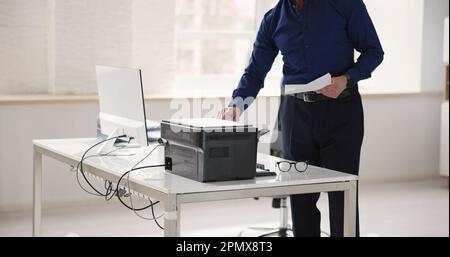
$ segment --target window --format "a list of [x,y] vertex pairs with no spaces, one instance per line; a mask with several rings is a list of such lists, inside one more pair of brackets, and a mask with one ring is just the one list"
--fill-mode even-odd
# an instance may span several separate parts
[[[228,96],[236,86],[245,68],[248,64],[257,30],[264,14],[278,2],[277,0],[182,0],[176,0],[176,37],[175,41],[176,69],[175,87],[177,91],[189,94],[195,94]],[[265,92],[273,88],[278,91],[281,76],[281,65],[274,65],[273,71],[268,77]],[[271,79],[277,83],[270,83]]]
[[[276,4],[276,0],[176,0],[176,71],[175,86],[177,91],[182,92],[187,89],[187,96],[197,91],[202,95],[229,95],[236,86],[249,60],[256,31],[264,14]],[[374,22],[386,53],[384,62],[375,72],[372,78],[360,83],[362,93],[378,93],[417,92],[421,91],[422,46],[424,19],[423,20],[424,0],[400,0],[391,2],[372,0],[365,0],[369,12]],[[265,88],[260,94],[277,95],[282,74],[282,62],[279,55],[273,67],[266,80]]]
[[[361,93],[385,93],[408,92],[420,92],[421,88],[422,65],[423,33],[424,26],[427,24],[423,17],[424,13],[424,6],[425,2],[422,0],[398,0],[389,2],[376,0],[364,0],[376,28],[385,52],[385,57],[381,66],[373,73],[373,77],[360,83]],[[438,45],[442,43],[438,42]]]
[[[38,1],[0,1],[0,17],[4,18],[0,27],[0,82],[0,94],[96,94],[95,64],[142,68],[146,95],[165,96],[192,96],[199,92],[197,96],[230,96],[248,63],[257,29],[264,14],[278,2],[277,0],[198,0],[138,1],[108,1],[108,6],[102,1],[73,1],[42,0]],[[442,66],[443,18],[448,16],[448,1],[402,0],[391,1],[364,0],[376,27],[386,53],[384,63],[376,70],[372,78],[361,83],[362,93],[419,92],[425,90],[440,90],[444,79]],[[282,63],[280,55],[267,77],[261,95],[278,95],[282,72]],[[26,10],[34,10],[31,14]]]

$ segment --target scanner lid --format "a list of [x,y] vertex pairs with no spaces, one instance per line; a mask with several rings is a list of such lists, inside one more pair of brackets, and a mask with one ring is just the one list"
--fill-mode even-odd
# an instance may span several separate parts
[[228,128],[232,129],[239,128],[243,128],[243,129],[252,127],[252,125],[247,125],[232,121],[218,119],[210,118],[200,118],[198,119],[176,119],[168,121],[164,120],[161,122],[173,126],[173,125],[177,126],[188,127],[192,129],[199,130],[211,130]]

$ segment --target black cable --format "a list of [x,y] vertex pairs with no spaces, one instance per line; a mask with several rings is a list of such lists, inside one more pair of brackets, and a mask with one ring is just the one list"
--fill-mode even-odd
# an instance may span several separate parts
[[[158,147],[163,146],[163,144],[158,144],[144,157],[140,160],[128,171],[123,174],[118,181],[116,189],[117,193],[121,182],[124,177],[133,171],[141,169],[159,167],[164,166],[166,165],[154,165],[137,168],[137,166],[150,156]],[[120,202],[129,209],[135,211],[141,211],[149,208],[153,206],[153,203],[150,203],[150,205],[146,206],[145,207],[136,209],[131,206],[130,206],[123,201],[122,200],[120,195],[118,192],[117,197],[118,197]],[[131,190],[131,188],[128,189]]]
[[95,147],[101,144],[112,140],[116,140],[120,138],[126,137],[126,135],[123,135],[119,136],[106,139],[95,144],[86,150],[83,155],[80,162],[80,171],[88,185],[100,196],[106,196],[106,194],[103,194],[95,188],[87,178],[84,172],[83,167],[83,162],[87,153]]
[[[80,188],[87,193],[92,195],[95,196],[103,196],[93,192],[92,192],[85,188],[81,183],[79,179],[79,164],[78,162],[76,169],[76,176],[77,182]],[[90,158],[97,157],[102,157],[107,155],[93,155],[91,156],[85,157],[84,160],[86,160]],[[106,180],[105,183],[107,182]],[[106,194],[108,194],[107,192]],[[105,188],[106,190],[106,187]]]
[[[78,184],[82,190],[89,194],[96,196],[105,196],[106,200],[110,200],[114,196],[115,192],[110,191],[105,187],[107,190],[107,194],[106,192],[105,195],[103,195],[91,192],[84,187],[81,183],[79,179],[78,172],[83,172],[80,168],[81,162],[94,157],[105,157],[112,156],[111,154],[128,146],[133,138],[130,138],[125,146],[121,146],[104,154],[100,154],[88,156],[81,159],[83,160],[77,164],[76,171],[76,177]],[[85,154],[93,148],[91,146],[85,153]],[[97,145],[107,141],[109,140],[105,140],[103,141],[98,143]],[[110,198],[106,198],[111,194],[112,192],[112,196]],[[122,156],[131,156],[129,155],[119,155]],[[120,156],[118,155],[113,155],[116,156]],[[111,184],[111,188],[112,190],[112,186]],[[96,145],[92,146],[95,147]],[[111,140],[113,139],[112,137]],[[106,180],[105,183],[106,185]]]
[[[159,201],[152,202],[149,198],[150,204],[148,205],[137,209],[125,203],[121,198],[119,190],[122,179],[127,175],[134,171],[143,169],[159,167],[165,167],[165,164],[157,165],[152,165],[140,167],[135,167],[137,166],[152,154],[154,150],[160,146],[162,146],[165,144],[159,144],[152,149],[148,154],[137,163],[128,171],[123,174],[119,179],[117,184],[116,189],[113,190],[112,181],[105,180],[104,188],[107,191],[103,194],[96,189],[90,182],[87,178],[84,172],[83,167],[83,161],[89,158],[96,157],[108,156],[113,152],[117,151],[127,146],[130,142],[132,138],[128,141],[127,145],[118,148],[105,154],[94,155],[86,157],[87,153],[95,147],[99,145],[108,141],[121,138],[127,136],[123,135],[116,137],[110,138],[97,143],[92,146],[85,151],[80,161],[77,165],[76,175],[79,186],[86,192],[93,195],[98,196],[104,196],[106,201],[110,200],[116,195],[121,203],[126,207],[131,210],[135,211],[142,211],[151,208],[153,219],[159,228],[164,229],[158,222],[155,216],[154,210],[154,206],[161,202]],[[90,192],[81,185],[78,175],[79,170],[88,184],[97,194]],[[131,193],[131,189],[129,187],[130,193],[130,197],[132,197]]]
[[[76,176],[77,182],[80,188],[87,193],[94,196],[103,196],[93,192],[92,192],[87,189],[82,185],[80,180],[79,177],[79,171],[81,172],[79,168],[80,163],[78,163],[76,169]],[[102,156],[100,155],[94,155],[86,157],[83,159],[86,160],[90,158]]]
[[[107,180],[105,180],[105,182],[104,186],[106,190],[105,200],[107,201],[111,200],[114,196],[115,192],[115,189],[113,192],[113,189],[112,182]],[[113,195],[109,198],[108,197],[109,195]]]
[[[105,188],[107,191],[105,196],[105,200],[108,201],[109,201],[114,197],[117,192],[117,191],[115,188],[113,191],[113,185],[112,181],[106,180],[105,179]],[[106,153],[107,154],[101,154],[98,156],[110,156],[110,154],[117,151],[127,147],[130,143],[133,138],[131,137],[126,144],[127,145],[120,146],[116,149]],[[132,156],[130,155],[119,155],[122,156]],[[108,184],[108,186],[106,186],[107,182]],[[111,196],[108,198],[109,194]],[[134,153],[133,155],[135,155]]]
[[88,190],[83,186],[82,185],[79,178],[78,171],[77,169],[76,174],[76,176],[77,182],[80,188],[87,193],[94,196],[101,196],[101,195],[94,193]]
[[[152,206],[151,209],[153,219],[158,227],[163,230],[164,230],[164,227],[161,226],[157,220],[157,218],[155,216],[154,210],[154,206]],[[151,199],[150,202],[152,203]]]
[[[80,162],[77,165],[77,181],[80,187],[87,193],[96,196],[103,196],[108,201],[112,199],[116,195],[121,203],[129,209],[133,211],[133,208],[131,207],[122,200],[120,194],[118,193],[121,180],[125,177],[124,176],[133,171],[148,168],[158,167],[162,167],[166,165],[155,165],[136,168],[135,166],[139,164],[149,156],[155,149],[162,145],[157,145],[152,151],[135,165],[133,167],[131,170],[122,175],[117,184],[116,189],[112,190],[112,181],[105,181],[105,185],[106,193],[104,194],[98,191],[90,182],[85,175],[83,168],[83,161],[93,157],[97,157],[108,156],[112,153],[126,147],[130,142],[132,138],[128,141],[127,145],[120,147],[109,152],[105,154],[101,154],[89,156],[86,157],[86,155],[90,150],[99,145],[103,143],[111,140],[120,138],[125,137],[124,135],[116,137],[107,139],[99,142],[95,144],[86,150],[83,155]],[[79,170],[88,184],[96,193],[91,192],[84,188],[79,180],[78,174],[78,170]],[[160,202],[158,201],[142,208],[134,209],[137,211],[141,211],[149,208]],[[106,187],[106,183],[110,183],[108,187]]]
[[118,197],[122,204],[133,211],[138,217],[142,218],[147,219],[139,214],[138,211],[141,211],[151,207],[152,217],[154,218],[151,220],[155,221],[156,225],[163,230],[165,229],[160,225],[155,216],[154,211],[154,206],[160,202],[158,201],[154,202],[150,199],[147,199],[150,201],[150,205],[138,209],[134,208],[133,203],[130,184],[129,183],[129,177],[131,172],[137,170],[147,168],[159,167],[163,167],[166,165],[164,164],[158,165],[154,165],[142,167],[137,167],[137,166],[150,156],[159,146],[165,145],[160,143],[160,144],[156,146],[143,158],[138,162],[128,171],[122,175],[118,182],[118,186],[120,186],[121,180],[126,176],[128,176],[127,187],[130,191],[130,200],[131,206],[129,206],[122,201],[119,194],[118,193]]
[[[117,185],[116,190],[118,191],[120,184],[123,179],[128,173],[138,170],[150,168],[161,167],[165,167],[165,165],[163,164],[161,165],[154,165],[139,167],[131,169],[123,174],[119,179]],[[126,207],[131,210],[140,211],[146,210],[147,209],[159,203],[159,201],[153,202],[149,201],[152,202],[147,206],[140,208],[137,209],[130,206],[123,201],[119,193],[117,193],[117,196],[120,202]]]

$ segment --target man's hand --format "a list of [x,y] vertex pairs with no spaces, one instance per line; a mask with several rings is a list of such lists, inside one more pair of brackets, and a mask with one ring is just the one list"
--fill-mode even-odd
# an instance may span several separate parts
[[346,76],[340,76],[338,77],[334,77],[333,76],[331,85],[328,86],[316,92],[326,96],[334,99],[338,98],[341,93],[345,90],[347,86],[347,81],[348,83]]
[[218,114],[218,119],[228,120],[232,121],[236,121],[239,119],[240,115],[240,109],[236,107],[229,107],[222,109]]

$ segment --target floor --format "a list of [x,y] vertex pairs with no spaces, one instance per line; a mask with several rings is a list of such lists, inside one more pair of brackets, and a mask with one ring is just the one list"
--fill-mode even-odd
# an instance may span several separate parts
[[[449,237],[449,197],[448,180],[436,179],[435,180],[360,184],[360,205],[361,235],[372,237],[404,237],[430,236]],[[77,205],[45,209],[43,215],[43,236],[162,236],[162,231],[151,221],[140,219],[115,201],[106,203],[99,199],[95,204]],[[245,236],[255,236],[255,232],[251,230],[244,230],[247,226],[268,227],[276,227],[279,219],[277,210],[271,208],[271,199],[263,198],[257,200],[252,199],[192,204],[182,206],[181,229],[183,236],[235,236],[243,230]],[[0,213],[0,236],[31,236],[31,211],[26,211]],[[318,204],[319,208],[322,212],[322,227],[324,232],[328,232],[328,215],[326,194],[323,194]],[[156,215],[161,214],[161,208],[156,208]],[[142,214],[149,216],[150,212]]]

